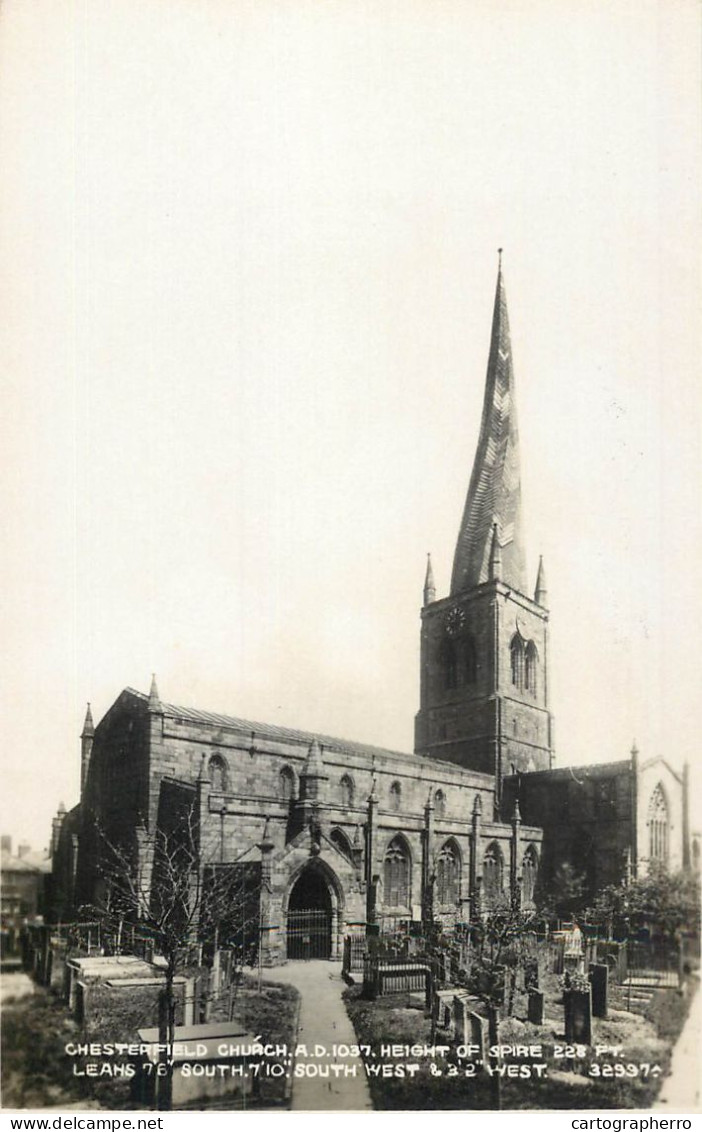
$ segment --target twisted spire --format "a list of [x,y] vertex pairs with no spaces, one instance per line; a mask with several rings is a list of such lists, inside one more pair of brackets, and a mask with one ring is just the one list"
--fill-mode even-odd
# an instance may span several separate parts
[[456,546],[450,593],[455,594],[489,579],[493,530],[496,525],[500,532],[501,580],[521,593],[525,593],[526,583],[522,531],[519,445],[511,343],[506,298],[500,255],[482,417],[478,445]]

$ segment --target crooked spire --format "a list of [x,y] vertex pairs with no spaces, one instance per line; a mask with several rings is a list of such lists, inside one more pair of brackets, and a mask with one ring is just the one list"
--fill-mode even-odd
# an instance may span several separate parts
[[521,593],[526,593],[525,565],[522,533],[519,446],[511,343],[500,254],[482,418],[479,439],[455,553],[451,585],[452,595],[488,580],[491,575],[490,564],[494,527],[499,531],[502,581]]

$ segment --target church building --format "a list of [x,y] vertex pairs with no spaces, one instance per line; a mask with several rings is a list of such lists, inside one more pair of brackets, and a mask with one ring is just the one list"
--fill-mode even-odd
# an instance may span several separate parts
[[187,806],[196,816],[202,862],[255,870],[260,885],[263,962],[299,957],[339,957],[345,934],[388,929],[416,921],[464,922],[505,898],[533,908],[536,891],[567,861],[586,878],[590,891],[645,870],[652,859],[676,868],[688,864],[687,781],[661,759],[640,761],[637,753],[619,763],[556,769],[549,683],[549,616],[545,569],[541,560],[532,585],[526,577],[514,374],[504,281],[499,265],[480,435],[455,551],[450,594],[437,598],[430,560],[427,564],[421,619],[420,701],[415,723],[415,751],[406,753],[178,705],[162,700],[154,678],[148,695],[127,687],[95,727],[89,707],[81,739],[81,802],[54,821],[54,916],[64,919],[100,898],[100,835],[129,846],[142,877],[150,876],[155,831],[165,828]]

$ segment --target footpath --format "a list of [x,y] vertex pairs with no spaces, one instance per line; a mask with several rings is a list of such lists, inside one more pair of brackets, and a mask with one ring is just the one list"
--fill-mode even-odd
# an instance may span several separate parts
[[[297,1043],[306,1045],[309,1054],[297,1057],[298,1073],[305,1064],[312,1076],[293,1076],[292,1111],[372,1111],[369,1086],[361,1057],[332,1055],[333,1046],[353,1046],[357,1039],[341,997],[345,986],[338,964],[315,960],[292,962],[266,970],[266,980],[293,985],[300,992],[301,1003]],[[313,1056],[316,1045],[324,1046],[329,1056]]]
[[653,1107],[654,1111],[664,1110],[671,1114],[688,1114],[700,1112],[700,1041],[702,1036],[701,1019],[701,995],[699,987],[690,1006],[689,1013],[682,1031],[674,1049],[671,1064],[671,1071],[664,1081],[658,1097]]

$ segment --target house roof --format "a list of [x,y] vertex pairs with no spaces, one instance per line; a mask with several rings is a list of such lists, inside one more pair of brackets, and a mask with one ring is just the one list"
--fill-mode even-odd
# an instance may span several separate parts
[[[584,779],[591,779],[611,777],[624,773],[631,770],[631,761],[627,759],[614,762],[590,765],[558,767],[547,770],[530,772],[521,777],[522,784],[532,780],[571,780],[579,783]],[[518,776],[509,776],[510,779],[514,779]]]
[[2,850],[0,857],[0,866],[3,872],[44,873],[51,871],[51,860],[41,853],[32,852],[20,857]]

